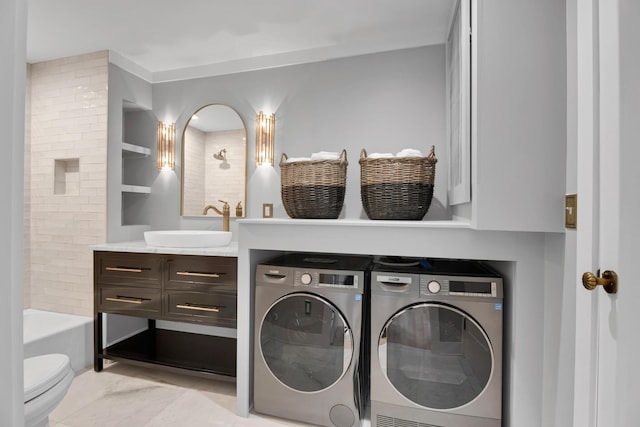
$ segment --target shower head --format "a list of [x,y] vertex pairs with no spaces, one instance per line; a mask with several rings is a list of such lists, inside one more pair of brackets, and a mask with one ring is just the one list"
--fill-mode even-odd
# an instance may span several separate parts
[[226,160],[226,149],[222,149],[217,153],[214,154],[213,157],[218,160]]

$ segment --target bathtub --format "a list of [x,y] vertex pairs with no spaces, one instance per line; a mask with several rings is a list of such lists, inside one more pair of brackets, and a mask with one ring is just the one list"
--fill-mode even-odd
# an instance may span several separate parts
[[51,353],[61,353],[69,356],[73,370],[77,372],[88,367],[93,364],[93,327],[92,318],[88,317],[25,308],[24,313],[23,335],[24,339],[24,358]]

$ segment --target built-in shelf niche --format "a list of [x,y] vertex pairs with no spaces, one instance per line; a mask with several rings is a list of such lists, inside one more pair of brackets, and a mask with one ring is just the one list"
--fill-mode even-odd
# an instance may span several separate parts
[[72,159],[56,159],[54,169],[54,195],[79,195],[80,182],[79,179],[79,160],[77,157]]
[[149,225],[149,216],[148,200],[151,192],[151,185],[157,173],[155,166],[155,160],[151,153],[156,141],[157,120],[152,112],[129,102],[123,102],[123,112],[121,149],[122,157],[122,175],[120,188],[122,204],[122,219],[121,224],[125,226],[134,225]]
[[122,141],[122,154],[123,158],[142,158],[150,156],[151,153],[151,149],[146,147],[128,143]]

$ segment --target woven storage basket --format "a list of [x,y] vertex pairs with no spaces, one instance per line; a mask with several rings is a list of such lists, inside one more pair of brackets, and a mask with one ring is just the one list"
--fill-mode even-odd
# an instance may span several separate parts
[[283,153],[279,164],[281,171],[281,196],[284,207],[288,215],[292,218],[321,219],[336,219],[340,214],[344,202],[347,161],[346,152],[343,148],[338,160],[319,160],[286,162],[288,156]]
[[434,186],[436,157],[435,156],[435,147],[432,146],[429,155],[422,157],[368,158],[366,151],[362,149],[359,162],[361,166],[361,198],[364,209],[369,218],[375,220],[421,220],[427,212],[432,201]]

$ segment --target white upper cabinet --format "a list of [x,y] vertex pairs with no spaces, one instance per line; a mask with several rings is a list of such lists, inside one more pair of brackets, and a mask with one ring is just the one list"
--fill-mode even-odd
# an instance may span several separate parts
[[475,229],[550,232],[563,231],[566,164],[567,115],[566,110],[566,30],[564,2],[555,0],[516,2],[509,0],[473,0],[470,7],[471,13],[471,202],[457,205],[455,191],[451,194],[452,217],[468,218]]
[[446,43],[446,86],[447,108],[446,112],[447,124],[447,147],[449,160],[447,181],[448,185],[447,197],[449,205],[456,205],[471,202],[471,183],[470,179],[471,165],[470,161],[471,143],[471,105],[470,101],[471,89],[471,19],[470,0],[461,0],[456,5]]

